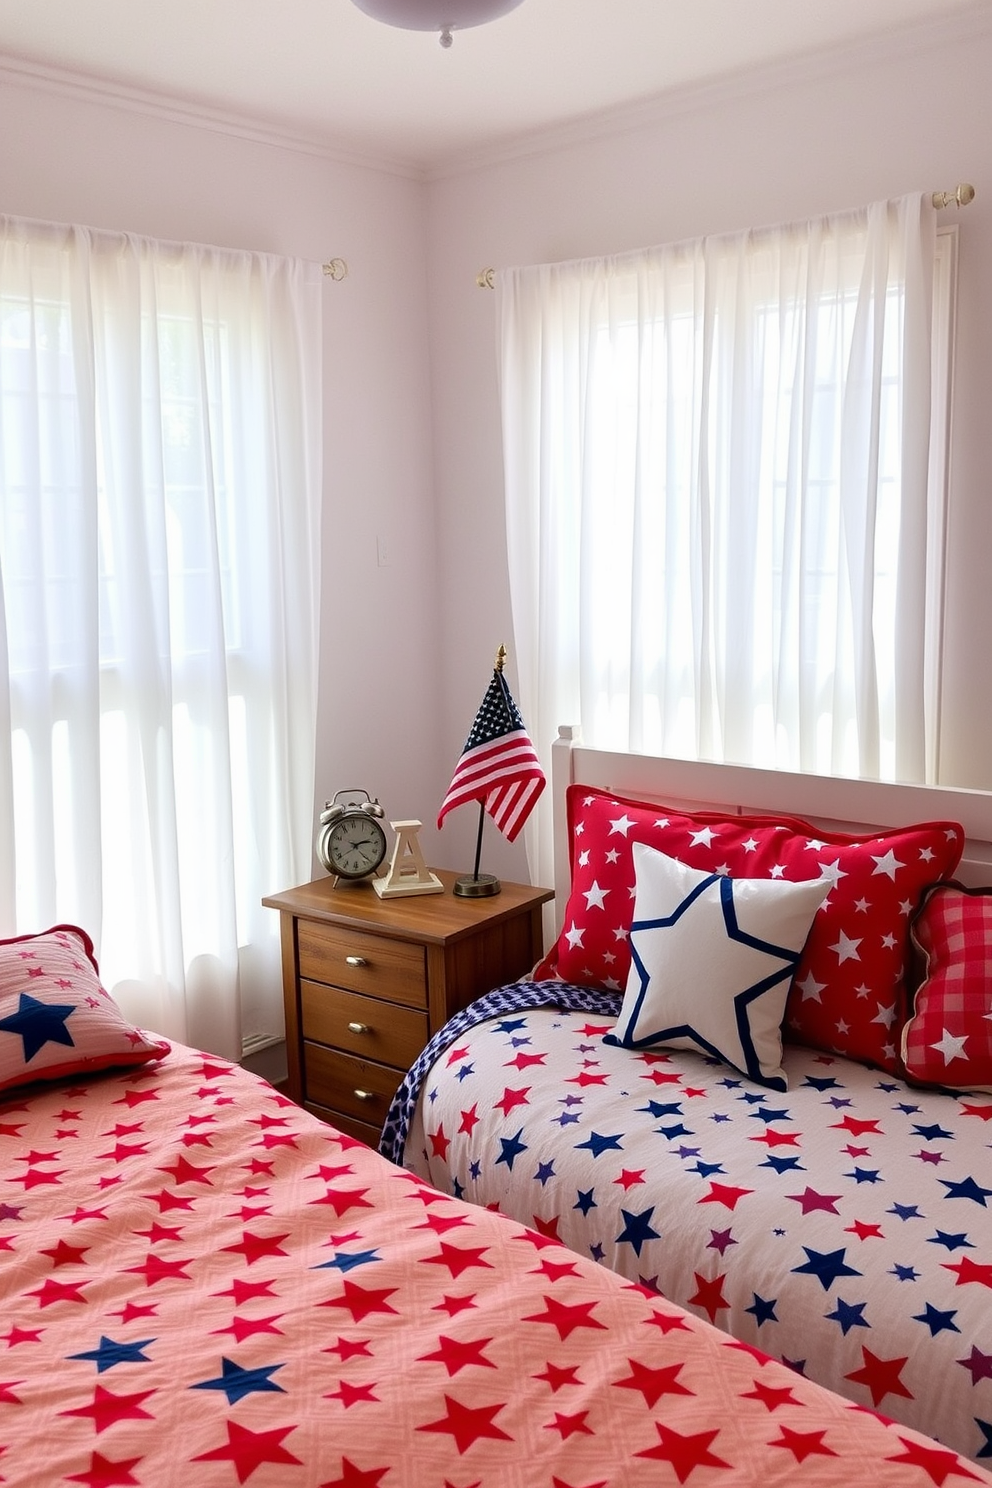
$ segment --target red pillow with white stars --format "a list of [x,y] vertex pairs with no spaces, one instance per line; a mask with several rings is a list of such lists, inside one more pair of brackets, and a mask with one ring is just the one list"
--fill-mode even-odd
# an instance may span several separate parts
[[101,983],[90,937],[79,927],[61,924],[45,932],[0,941],[0,1093],[39,1081],[61,1080],[102,1070],[141,1064],[168,1053],[169,1043],[132,1026]]
[[632,843],[641,841],[690,866],[742,877],[804,880],[828,876],[834,885],[816,914],[787,1000],[784,1033],[796,1041],[899,1072],[900,1033],[907,1014],[905,983],[910,955],[908,925],[925,885],[953,874],[962,853],[964,834],[959,823],[931,822],[864,836],[821,831],[794,817],[726,816],[716,812],[686,813],[574,784],[566,793],[571,862],[571,890],[559,939],[533,975],[623,991],[630,963],[629,933],[635,889]]
[[969,889],[953,881],[929,887],[911,924],[912,940],[924,958],[925,974],[914,998],[911,1015],[902,1032],[902,1056],[907,1076],[916,1081],[953,1089],[992,1090],[992,888]]

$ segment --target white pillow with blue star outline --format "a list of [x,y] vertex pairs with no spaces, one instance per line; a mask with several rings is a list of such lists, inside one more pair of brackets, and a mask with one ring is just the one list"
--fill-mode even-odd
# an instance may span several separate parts
[[791,982],[816,912],[832,888],[829,878],[801,881],[737,878],[692,868],[643,843],[634,843],[635,901],[630,933],[631,965],[619,1019],[605,1041],[638,1050],[659,1045],[694,1049],[729,1063],[757,1083],[782,1091],[788,1087],[782,1064],[781,1026]]

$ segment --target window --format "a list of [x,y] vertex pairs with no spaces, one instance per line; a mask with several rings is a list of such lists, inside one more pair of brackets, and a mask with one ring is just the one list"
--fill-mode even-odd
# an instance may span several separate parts
[[310,872],[320,493],[319,270],[293,261],[8,220],[0,224],[0,534],[9,754],[0,768],[0,808],[7,816],[0,901],[8,930],[34,930],[63,919],[83,924],[97,943],[104,978],[131,1017],[170,1036],[240,1058],[242,1032],[277,1032],[282,1022],[278,946],[261,896]]
[[936,779],[943,513],[954,240],[937,240],[932,206],[915,196],[809,222],[689,242],[614,258],[509,271],[499,281],[508,544],[522,708],[534,736],[550,741],[559,723],[576,722],[593,745],[817,772],[922,781]]

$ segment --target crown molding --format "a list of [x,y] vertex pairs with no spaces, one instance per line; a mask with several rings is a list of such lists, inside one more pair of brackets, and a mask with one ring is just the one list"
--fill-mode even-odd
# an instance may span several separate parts
[[761,96],[782,86],[811,83],[858,71],[869,71],[882,62],[914,57],[939,47],[992,35],[992,9],[987,0],[972,0],[971,4],[949,15],[926,19],[807,53],[800,53],[668,90],[660,94],[592,113],[566,123],[537,127],[476,149],[453,152],[426,165],[426,180],[437,181],[555,151],[584,145],[674,121],[708,109]]
[[0,85],[15,85],[78,102],[110,108],[261,145],[306,154],[340,165],[369,169],[414,180],[424,180],[425,170],[419,162],[376,153],[340,137],[330,138],[315,130],[302,130],[283,121],[226,110],[195,99],[129,86],[107,77],[41,64],[10,54],[0,53]]

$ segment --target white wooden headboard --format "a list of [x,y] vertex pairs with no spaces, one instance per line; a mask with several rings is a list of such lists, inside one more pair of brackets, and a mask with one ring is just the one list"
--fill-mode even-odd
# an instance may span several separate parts
[[972,886],[992,884],[992,792],[867,781],[599,750],[581,745],[577,728],[562,726],[552,749],[552,777],[557,931],[569,893],[569,858],[565,790],[574,781],[630,797],[663,803],[669,806],[725,811],[730,815],[782,813],[802,818],[821,828],[854,832],[898,827],[931,820],[950,820],[962,824],[967,839],[956,878]]

